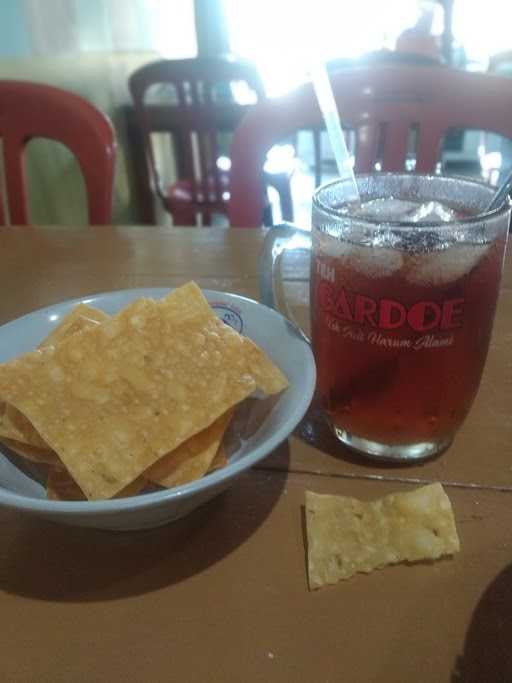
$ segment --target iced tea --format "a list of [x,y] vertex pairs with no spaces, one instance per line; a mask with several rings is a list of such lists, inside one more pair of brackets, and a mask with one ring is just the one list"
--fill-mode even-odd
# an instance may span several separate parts
[[375,243],[363,244],[313,231],[311,279],[312,342],[317,365],[319,401],[341,439],[350,444],[354,438],[378,455],[380,443],[385,447],[418,444],[420,450],[430,443],[432,453],[448,444],[469,411],[478,388],[488,349],[498,293],[505,242],[503,234],[490,241],[482,238],[472,243],[456,241],[439,243],[419,226],[417,246],[412,230],[407,241],[393,248]]

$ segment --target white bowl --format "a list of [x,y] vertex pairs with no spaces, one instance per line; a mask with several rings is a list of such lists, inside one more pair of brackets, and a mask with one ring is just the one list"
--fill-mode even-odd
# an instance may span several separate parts
[[[205,290],[204,293],[219,317],[243,334],[255,341],[274,361],[288,377],[290,385],[272,406],[269,413],[255,431],[244,439],[230,456],[228,465],[192,483],[166,490],[120,499],[101,501],[75,502],[47,500],[44,487],[11,461],[19,462],[0,443],[0,505],[66,524],[121,530],[147,528],[161,525],[185,515],[218,494],[232,484],[237,476],[262,459],[283,442],[303,417],[312,399],[316,378],[315,366],[311,350],[295,326],[275,311],[249,299],[232,294]],[[110,292],[68,301],[35,311],[0,327],[0,363],[34,349],[39,343],[77,303],[84,302],[102,309],[108,313],[115,313],[134,299],[144,296],[158,298],[166,295],[170,290],[162,288],[152,288]]]

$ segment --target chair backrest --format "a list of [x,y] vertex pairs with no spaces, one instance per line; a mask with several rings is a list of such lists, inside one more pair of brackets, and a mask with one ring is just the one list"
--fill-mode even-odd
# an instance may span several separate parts
[[[369,68],[359,68],[332,73],[330,77],[335,97],[344,125],[356,132],[355,171],[361,173],[373,172],[378,161],[383,171],[404,171],[411,131],[416,134],[416,172],[435,172],[443,140],[449,128],[488,130],[512,139],[512,81],[497,76],[452,70],[446,67],[376,66]],[[266,153],[275,144],[297,130],[319,128],[323,123],[312,85],[306,84],[286,96],[263,102],[247,113],[234,135],[231,151],[232,169],[229,217],[232,226],[251,227],[261,225],[262,208],[261,176]]]
[[22,81],[0,80],[0,139],[3,144],[3,157],[5,173],[5,188],[7,196],[0,210],[0,224],[6,221],[7,209],[11,225],[25,225],[29,223],[24,151],[26,144],[33,138],[45,138],[60,142],[72,151],[78,162],[84,179],[87,195],[89,224],[109,224],[111,217],[116,146],[114,131],[108,118],[87,101],[72,93],[48,85]]
[[[145,150],[152,181],[158,194],[164,195],[155,161],[155,157],[151,141],[151,132],[168,132],[173,134],[177,156],[178,178],[188,180],[191,184],[193,197],[200,200],[216,202],[226,188],[222,183],[217,166],[219,131],[233,132],[248,107],[236,103],[232,98],[231,84],[243,81],[254,94],[254,102],[263,97],[263,86],[255,66],[248,62],[223,58],[196,58],[179,60],[162,60],[147,65],[134,72],[128,82],[134,102],[136,116],[144,138]],[[172,102],[165,98],[165,105],[148,106],[148,92],[151,87],[165,84],[172,87]]]

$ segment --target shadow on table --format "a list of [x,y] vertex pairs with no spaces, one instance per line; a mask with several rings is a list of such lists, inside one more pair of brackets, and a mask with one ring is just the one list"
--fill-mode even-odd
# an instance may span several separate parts
[[[63,526],[12,513],[12,522],[2,519],[2,548],[0,552],[0,590],[37,599],[53,601],[104,601],[145,593],[180,582],[207,569],[227,556],[250,537],[270,514],[286,484],[287,475],[266,470],[253,470],[243,474],[230,489],[184,518],[157,529],[132,532],[112,532]],[[278,456],[281,461],[289,459],[289,446],[285,441],[270,458]]]
[[512,679],[512,565],[509,565],[489,586],[483,594],[473,614],[466,636],[463,653],[458,659],[451,683],[510,683]]

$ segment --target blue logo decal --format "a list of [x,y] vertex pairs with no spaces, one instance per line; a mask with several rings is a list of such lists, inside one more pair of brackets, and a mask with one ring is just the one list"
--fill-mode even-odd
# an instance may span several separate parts
[[232,306],[224,303],[210,303],[216,314],[223,322],[231,327],[240,334],[243,330],[243,320],[240,311]]

